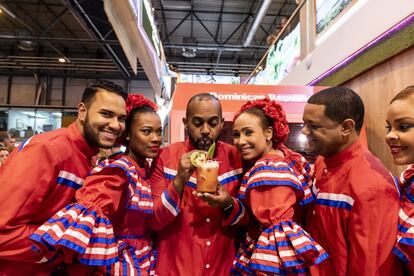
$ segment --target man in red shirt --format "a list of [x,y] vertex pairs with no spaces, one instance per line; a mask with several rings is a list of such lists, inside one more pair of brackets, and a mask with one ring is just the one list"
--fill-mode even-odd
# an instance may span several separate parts
[[[193,195],[196,187],[196,178],[190,160],[191,150],[207,150],[215,141],[216,145],[213,159],[219,162],[218,181],[234,197],[238,191],[242,172],[240,159],[235,147],[217,141],[224,124],[220,102],[212,95],[205,93],[193,96],[187,105],[186,116],[183,121],[189,137],[185,142],[179,142],[162,149],[160,155],[154,162],[153,171],[150,177],[151,189],[154,197],[160,197],[165,189],[174,182],[185,183],[183,191],[178,191],[182,197],[180,206],[174,206],[171,202],[171,209],[177,216],[164,220],[164,225],[160,225],[157,234],[158,257],[156,271],[156,275],[190,275],[194,276],[209,275],[228,275],[236,252],[234,242],[236,234],[233,228],[224,226],[225,220],[237,221],[246,212],[238,206],[231,209],[232,204],[218,208],[211,207],[204,200]],[[221,209],[230,210],[227,214]]]
[[363,124],[364,114],[364,106],[362,100],[353,90],[343,87],[332,87],[319,92],[309,98],[303,114],[304,127],[302,133],[307,136],[309,151],[318,154],[324,158],[317,161],[315,165],[315,181],[313,189],[317,198],[316,202],[308,217],[308,229],[312,237],[326,250],[330,257],[326,261],[311,267],[311,275],[401,275],[401,265],[392,251],[396,239],[399,207],[399,196],[391,175],[378,159],[364,147],[359,139],[359,134]]
[[85,89],[81,102],[78,106],[78,119],[68,127],[34,136],[23,142],[13,152],[0,168],[0,275],[50,275],[57,266],[60,260],[47,260],[32,249],[32,243],[28,238],[38,227],[44,223],[58,211],[73,201],[75,193],[82,185],[91,168],[90,158],[98,152],[98,148],[107,148],[111,147],[124,130],[126,114],[125,105],[126,93],[124,89],[109,81],[98,81]]

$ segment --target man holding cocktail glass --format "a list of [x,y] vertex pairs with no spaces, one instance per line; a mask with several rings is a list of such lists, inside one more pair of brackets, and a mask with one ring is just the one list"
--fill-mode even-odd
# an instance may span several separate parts
[[[186,141],[175,143],[161,150],[160,155],[154,162],[150,179],[151,187],[154,197],[159,197],[166,187],[174,182],[185,183],[183,190],[177,192],[181,193],[182,201],[181,206],[175,206],[171,203],[171,211],[176,213],[176,217],[171,221],[164,221],[164,227],[157,232],[158,261],[156,271],[156,275],[229,275],[235,253],[234,239],[236,234],[233,228],[222,226],[225,219],[238,220],[245,212],[238,207],[234,208],[232,201],[223,201],[221,208],[211,207],[207,202],[193,195],[197,188],[197,173],[196,168],[191,161],[191,155],[195,152],[205,153],[206,163],[218,163],[217,177],[218,195],[223,192],[234,196],[239,188],[242,170],[240,158],[236,150],[233,146],[217,141],[224,124],[221,106],[219,100],[210,94],[202,93],[192,97],[187,105],[186,116],[183,121],[189,137]],[[217,169],[215,164],[210,170]],[[214,143],[214,149],[210,149]],[[212,176],[206,175],[206,179]],[[210,154],[206,153],[210,150]]]

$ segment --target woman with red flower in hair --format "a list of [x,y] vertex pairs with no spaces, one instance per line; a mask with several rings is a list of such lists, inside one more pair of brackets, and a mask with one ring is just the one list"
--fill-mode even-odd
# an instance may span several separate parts
[[289,129],[285,113],[280,104],[268,99],[263,99],[249,102],[242,106],[240,111],[235,115],[233,129],[233,140],[243,159],[249,165],[243,178],[239,193],[237,197],[244,204],[248,206],[255,218],[253,225],[248,229],[244,242],[239,250],[233,267],[235,274],[240,273],[246,275],[307,274],[309,266],[319,263],[329,257],[322,247],[313,240],[297,222],[301,221],[299,210],[301,206],[310,203],[314,198],[308,184],[311,180],[310,171],[310,166],[301,155],[288,149],[283,143],[287,140]]
[[157,222],[166,219],[171,219],[180,211],[171,207],[178,206],[180,201],[180,194],[176,191],[183,189],[172,186],[167,188],[161,198],[156,200],[152,198],[150,186],[146,181],[147,158],[156,158],[160,149],[162,129],[160,119],[156,112],[156,105],[141,95],[129,95],[127,102],[127,112],[125,137],[127,146],[126,153],[111,160],[105,160],[96,167],[86,179],[82,187],[76,193],[76,203],[71,204],[57,213],[36,231],[30,238],[34,241],[38,251],[49,261],[77,262],[92,267],[88,270],[96,275],[154,275],[155,263],[154,253],[150,236],[152,227],[157,227]]

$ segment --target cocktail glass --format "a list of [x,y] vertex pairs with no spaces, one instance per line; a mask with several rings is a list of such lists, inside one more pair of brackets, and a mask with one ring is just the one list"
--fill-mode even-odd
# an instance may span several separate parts
[[207,160],[207,161],[197,168],[197,192],[205,193],[215,193],[217,189],[218,181],[218,176],[219,162],[218,162],[214,160]]

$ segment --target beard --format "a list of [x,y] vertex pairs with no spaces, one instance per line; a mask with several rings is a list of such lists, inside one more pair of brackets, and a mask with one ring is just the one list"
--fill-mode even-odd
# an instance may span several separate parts
[[110,148],[114,145],[109,145],[101,143],[99,140],[99,132],[96,132],[90,124],[88,115],[86,115],[86,118],[84,123],[83,128],[84,137],[86,141],[90,146],[98,148]]
[[190,142],[196,149],[201,150],[208,151],[209,147],[214,143],[214,140],[210,138],[202,137],[204,138],[197,139],[197,140],[190,136],[189,137]]

